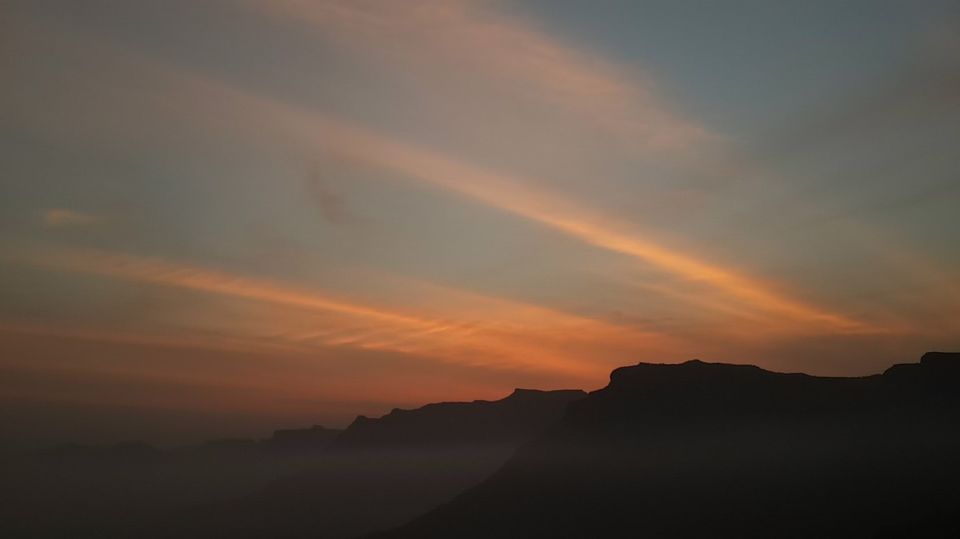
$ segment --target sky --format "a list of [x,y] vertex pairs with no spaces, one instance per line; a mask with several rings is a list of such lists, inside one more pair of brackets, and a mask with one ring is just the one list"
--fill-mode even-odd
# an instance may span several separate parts
[[598,389],[618,365],[700,359],[823,375],[868,375],[928,351],[960,349],[960,7],[949,1],[794,2],[381,0],[2,1],[0,6],[0,411],[6,443],[141,440],[167,445],[227,436],[266,436],[272,429],[312,425],[345,426],[355,417],[437,401],[503,398],[516,387]]

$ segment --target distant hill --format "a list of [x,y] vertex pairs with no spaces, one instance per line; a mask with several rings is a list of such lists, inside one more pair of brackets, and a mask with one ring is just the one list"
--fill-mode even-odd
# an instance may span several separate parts
[[498,401],[447,402],[431,404],[412,410],[396,409],[378,419],[359,417],[335,439],[325,457],[309,470],[270,482],[259,490],[238,499],[198,507],[177,517],[164,531],[164,535],[182,537],[306,537],[343,538],[400,524],[446,501],[493,473],[521,444],[537,436],[561,418],[568,404],[587,395],[579,390],[546,391],[519,389]]
[[299,429],[283,429],[274,431],[270,437],[258,440],[243,438],[228,438],[209,441],[201,445],[181,448],[180,452],[194,452],[198,451],[225,454],[245,452],[253,454],[262,453],[267,454],[300,453],[309,453],[324,450],[342,433],[342,429],[333,429],[324,427],[320,425],[313,425],[312,427]]
[[226,438],[210,440],[197,445],[192,445],[163,451],[143,442],[124,442],[109,444],[88,444],[64,443],[50,447],[27,452],[29,456],[34,458],[85,459],[115,460],[120,459],[144,459],[148,458],[163,459],[183,458],[198,454],[221,456],[236,456],[243,453],[253,457],[261,454],[311,452],[325,450],[343,430],[328,428],[318,425],[307,428],[299,429],[283,429],[274,431],[270,437],[258,440],[250,438]]
[[94,445],[64,444],[45,449],[6,453],[0,460],[0,537],[147,537],[161,529],[172,515],[189,507],[247,495],[277,479],[300,473],[328,460],[324,448],[340,431],[316,426],[308,429],[282,430],[263,440],[237,438],[213,440],[202,444],[164,450],[139,442]]
[[927,353],[919,363],[894,366],[881,375],[858,378],[829,378],[771,372],[753,366],[704,363],[696,360],[678,365],[641,364],[614,370],[609,385],[572,404],[561,422],[547,434],[525,446],[488,480],[403,527],[373,536],[382,539],[416,538],[561,537],[960,537],[960,382],[960,354]]
[[385,416],[373,419],[360,415],[330,446],[335,449],[349,449],[424,446],[439,445],[514,444],[526,441],[536,436],[546,427],[559,420],[569,403],[585,397],[586,393],[580,390],[543,391],[528,389],[516,389],[511,395],[498,401],[447,402],[430,404],[413,410],[395,409]]
[[331,429],[319,425],[315,425],[309,428],[301,429],[288,429],[276,430],[270,438],[264,440],[260,443],[265,449],[275,451],[315,451],[325,449],[332,444],[343,431],[342,429]]
[[65,444],[48,450],[0,459],[0,475],[5,481],[0,493],[0,537],[301,537],[344,538],[401,524],[449,499],[493,473],[520,444],[536,437],[561,417],[568,403],[586,396],[583,391],[543,391],[519,389],[501,400],[430,404],[414,410],[395,410],[379,419],[358,418],[346,431],[316,427],[276,431],[267,439],[227,438],[165,452],[137,442],[94,446]]

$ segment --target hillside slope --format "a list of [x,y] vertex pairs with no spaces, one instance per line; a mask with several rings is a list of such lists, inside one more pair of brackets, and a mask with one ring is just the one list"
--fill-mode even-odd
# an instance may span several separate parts
[[960,354],[928,353],[916,364],[897,365],[880,375],[858,378],[829,378],[769,372],[756,367],[693,361],[678,365],[641,364],[614,370],[608,386],[571,405],[562,422],[552,432],[525,446],[493,476],[444,505],[402,527],[375,537],[382,539],[445,537],[704,537],[958,537],[955,510],[960,499]]

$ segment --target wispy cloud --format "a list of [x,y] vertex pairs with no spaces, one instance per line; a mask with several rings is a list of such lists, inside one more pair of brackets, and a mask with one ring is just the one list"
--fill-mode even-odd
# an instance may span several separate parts
[[[357,412],[357,404],[374,398],[389,402],[423,403],[449,396],[451,391],[473,390],[482,393],[502,390],[477,377],[479,370],[466,369],[475,375],[460,382],[438,383],[434,376],[404,372],[386,359],[382,366],[391,375],[380,377],[365,376],[349,370],[349,364],[363,357],[365,352],[340,349],[318,350],[297,350],[291,347],[262,346],[239,339],[229,341],[219,338],[200,338],[56,324],[42,325],[0,322],[0,341],[7,351],[30,349],[30,362],[17,353],[5,354],[0,360],[0,372],[7,376],[0,385],[0,395],[7,398],[14,396],[48,401],[82,395],[94,399],[117,399],[115,403],[146,405],[150,399],[135,393],[148,390],[157,405],[209,409],[230,390],[230,402],[222,402],[226,409],[247,409],[270,413],[297,401],[317,412],[316,406],[326,401],[353,402],[344,419]],[[412,377],[431,380],[432,384],[395,383]],[[171,359],[170,349],[177,349],[176,359]],[[450,373],[437,369],[441,379]],[[186,372],[182,369],[185,362],[193,366]],[[250,376],[251,369],[260,375]]]
[[[589,354],[568,349],[572,343],[609,342],[613,345],[646,348],[663,345],[663,337],[517,302],[500,301],[496,318],[478,318],[458,312],[438,319],[380,306],[373,306],[321,294],[315,291],[181,263],[174,263],[153,257],[144,257],[86,249],[60,248],[36,248],[4,256],[7,260],[63,271],[92,274],[111,278],[193,290],[228,297],[245,299],[286,308],[282,313],[270,312],[270,323],[245,327],[244,338],[262,341],[266,345],[276,342],[285,347],[346,346],[403,352],[437,361],[459,363],[484,368],[566,373],[591,378],[606,372],[606,366],[595,362]],[[237,346],[235,339],[216,337],[214,347],[233,348]],[[320,319],[305,315],[304,311],[336,314],[340,319]],[[532,313],[537,315],[538,323],[531,324]],[[184,342],[193,347],[193,339]]]
[[40,222],[44,227],[53,228],[76,227],[92,225],[100,223],[106,220],[102,216],[60,208],[49,208],[39,211],[39,218]]
[[306,108],[247,91],[192,72],[165,68],[161,65],[154,77],[169,87],[170,99],[179,92],[186,92],[198,107],[197,113],[211,116],[211,121],[217,122],[221,111],[240,111],[258,123],[265,122],[283,136],[306,149],[328,152],[353,161],[378,167],[389,173],[386,178],[415,180],[465,197],[495,209],[508,212],[543,225],[592,246],[624,255],[678,277],[678,287],[685,282],[711,288],[742,307],[778,317],[791,324],[808,330],[846,333],[868,332],[882,330],[867,323],[793,297],[778,286],[655,240],[631,224],[613,220],[580,202],[571,200],[558,191],[533,187],[544,184],[525,176],[473,164],[454,156],[403,141],[395,137]]
[[[725,302],[758,316],[774,316],[789,325],[811,331],[850,333],[884,330],[831,309],[798,299],[783,286],[750,275],[745,271],[703,258],[684,249],[677,248],[630,223],[618,221],[554,189],[536,188],[544,182],[526,176],[472,163],[453,155],[405,141],[383,131],[379,131],[224,83],[189,70],[177,69],[159,62],[151,62],[148,70],[167,102],[182,100],[186,109],[216,125],[240,111],[249,124],[267,125],[284,139],[309,151],[323,151],[386,171],[385,178],[413,180],[451,192],[500,211],[508,212],[558,231],[585,244],[628,257],[673,276],[674,295],[696,299],[697,289],[704,286],[721,295],[709,303]],[[473,3],[442,4],[436,11],[422,7],[408,12],[382,4],[362,9],[353,3],[302,3],[290,1],[262,9],[281,9],[280,15],[341,27],[357,24],[369,29],[384,25],[399,35],[408,35],[392,26],[424,25],[430,39],[452,39],[437,21],[450,19],[468,27],[476,45],[503,32],[526,44],[522,48],[535,58],[533,51],[542,51],[547,67],[527,73],[545,87],[559,87],[562,95],[588,96],[587,87],[613,85],[628,93],[645,91],[645,84],[625,83],[621,77],[608,72],[608,68],[513,20],[481,15]],[[482,68],[506,71],[517,69],[506,50],[493,46],[495,53],[478,46],[462,54],[491,54],[489,61],[481,62]],[[429,333],[438,326],[435,322],[406,322]],[[113,55],[121,65],[134,59],[128,53]],[[286,295],[286,301],[303,303],[298,292]],[[560,83],[568,78],[579,82],[568,88]],[[626,99],[623,103],[646,103],[645,99]],[[657,108],[670,118],[669,108]],[[136,69],[144,71],[143,63],[138,61]]]
[[213,270],[182,264],[174,264],[155,257],[142,257],[85,249],[35,249],[22,259],[33,264],[74,271],[123,278],[136,281],[173,286],[303,308],[337,312],[343,314],[376,320],[380,322],[423,329],[436,327],[436,322],[418,318],[411,315],[383,310],[344,301],[318,294]]
[[396,177],[412,178],[470,198],[487,205],[537,222],[594,246],[631,257],[691,281],[704,283],[755,309],[782,316],[792,321],[841,332],[877,331],[868,324],[792,298],[760,280],[645,238],[629,225],[613,222],[558,194],[531,188],[537,183],[526,178],[481,167],[356,126],[333,120],[327,117],[274,102],[266,105],[275,111],[274,117],[313,137],[318,147],[357,161],[378,166],[396,173]]
[[386,62],[417,70],[427,70],[448,80],[455,77],[469,85],[482,84],[503,86],[513,94],[549,104],[579,116],[581,121],[615,131],[633,143],[653,149],[685,147],[710,136],[705,128],[677,113],[658,92],[654,80],[647,74],[621,66],[545,32],[530,21],[495,8],[493,3],[468,0],[429,0],[415,3],[381,2],[276,0],[269,2],[253,2],[254,8],[293,23],[306,25],[334,39],[340,44]]
[[84,327],[69,327],[39,324],[0,322],[0,332],[23,335],[41,336],[52,336],[75,339],[163,348],[222,351],[227,352],[258,353],[272,353],[283,352],[290,353],[305,352],[303,348],[297,349],[281,343],[239,339],[224,335],[194,335],[150,333],[140,333],[128,331],[107,330]]

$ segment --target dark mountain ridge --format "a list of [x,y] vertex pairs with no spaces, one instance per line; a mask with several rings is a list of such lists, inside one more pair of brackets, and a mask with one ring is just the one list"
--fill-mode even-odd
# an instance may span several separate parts
[[771,372],[753,366],[704,363],[696,360],[677,365],[641,364],[614,370],[609,385],[571,404],[562,420],[546,434],[521,448],[499,471],[479,485],[407,525],[375,537],[706,537],[960,537],[955,508],[960,507],[960,462],[960,354],[928,353],[916,364],[895,365],[882,374],[857,378],[833,378]]
[[516,389],[511,395],[497,401],[446,402],[429,404],[413,410],[395,409],[380,418],[359,417],[333,441],[322,460],[311,469],[276,480],[241,498],[197,508],[181,516],[167,535],[198,537],[225,534],[235,537],[322,537],[341,538],[398,525],[444,502],[493,473],[521,444],[534,438],[560,419],[569,403],[587,395],[581,390],[548,391]]
[[490,475],[524,442],[535,437],[561,417],[567,404],[587,394],[581,391],[545,391],[518,389],[502,400],[438,403],[411,410],[396,409],[379,419],[360,417],[345,431],[320,427],[278,430],[265,439],[223,439],[166,451],[137,442],[97,445],[64,444],[47,450],[10,456],[0,462],[0,475],[8,480],[0,498],[0,535],[35,537],[91,536],[102,537],[294,537],[303,536],[343,538],[400,524],[432,508]]
[[421,445],[514,444],[526,441],[539,434],[542,429],[560,419],[569,403],[587,396],[583,390],[561,390],[547,391],[517,388],[511,395],[496,401],[448,402],[434,403],[412,410],[394,409],[383,417],[373,419],[361,415],[331,444],[333,449],[346,449],[400,447]]

